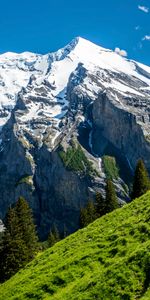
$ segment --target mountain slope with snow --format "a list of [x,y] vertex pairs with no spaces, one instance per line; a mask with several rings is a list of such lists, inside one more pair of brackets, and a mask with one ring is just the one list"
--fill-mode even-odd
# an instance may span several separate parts
[[[0,161],[0,186],[1,190],[0,201],[0,217],[4,216],[8,206],[16,200],[22,194],[30,203],[34,211],[40,230],[46,233],[54,222],[60,227],[66,226],[69,232],[73,231],[78,225],[79,208],[85,205],[88,198],[93,198],[96,191],[100,191],[104,194],[105,181],[106,177],[102,156],[107,155],[115,157],[120,170],[119,177],[113,180],[121,203],[128,198],[128,187],[125,188],[125,183],[129,184],[134,168],[139,157],[143,158],[150,171],[150,67],[134,61],[129,60],[110,50],[98,46],[82,38],[78,37],[66,46],[54,53],[42,55],[26,52],[21,54],[7,53],[0,56]],[[66,153],[68,148],[76,146],[75,155],[69,159],[74,159],[79,143],[87,159],[91,162],[94,176],[68,169],[69,162],[65,165],[60,155],[60,148]]]
[[[8,113],[15,105],[18,92],[21,91],[22,87],[28,87],[28,83],[34,78],[32,88],[32,90],[30,85],[29,93],[33,96],[36,95],[36,88],[38,89],[46,83],[49,84],[50,90],[44,92],[49,101],[54,101],[55,109],[46,109],[45,113],[53,117],[64,116],[66,110],[62,112],[67,103],[65,97],[68,82],[71,73],[75,71],[79,64],[82,63],[88,72],[96,76],[99,71],[99,82],[104,86],[101,88],[112,88],[122,93],[130,93],[141,96],[149,93],[150,85],[150,67],[128,60],[114,52],[95,45],[88,41],[79,37],[75,39],[68,45],[55,53],[44,55],[38,55],[26,52],[21,54],[7,53],[0,56],[0,89],[1,99],[0,99],[1,115],[0,122],[3,126],[10,116]],[[110,78],[110,73],[125,74],[139,81],[140,86],[132,88],[132,84],[124,83],[121,79],[120,81]],[[87,90],[90,93],[98,92],[100,89],[89,80],[89,82],[85,77],[85,82]],[[64,106],[59,103],[57,105],[57,98],[63,98]],[[28,114],[26,118],[29,119],[35,114],[37,110],[33,108],[33,114]]]

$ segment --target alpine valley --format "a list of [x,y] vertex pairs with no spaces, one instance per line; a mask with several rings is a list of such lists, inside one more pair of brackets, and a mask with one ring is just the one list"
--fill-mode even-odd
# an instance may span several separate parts
[[108,175],[112,179],[116,189],[120,204],[128,201],[133,171],[139,158],[143,159],[148,170],[150,170],[150,67],[134,61],[127,59],[112,51],[98,46],[82,38],[78,37],[65,47],[56,52],[45,55],[40,55],[26,52],[21,54],[7,53],[0,55],[0,185],[0,218],[3,219],[9,206],[17,201],[19,196],[23,196],[30,204],[33,210],[40,237],[45,240],[52,225],[56,224],[60,232],[66,230],[69,234],[79,228],[79,210],[87,203],[88,199],[92,199],[97,191],[105,192],[105,180]]

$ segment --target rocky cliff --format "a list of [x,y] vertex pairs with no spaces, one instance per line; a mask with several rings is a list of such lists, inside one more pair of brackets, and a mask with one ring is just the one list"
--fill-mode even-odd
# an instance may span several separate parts
[[[133,170],[140,156],[144,160],[149,170],[150,170],[150,162],[149,155],[150,151],[149,132],[149,114],[144,116],[141,108],[141,115],[138,116],[132,109],[119,104],[114,97],[109,92],[105,92],[100,94],[98,98],[93,105],[93,127],[94,125],[93,142],[95,152],[101,155],[105,152],[106,147],[111,143],[122,156],[126,157],[126,159]],[[144,135],[144,130],[145,128],[146,135]],[[104,141],[101,144],[101,138]],[[127,99],[123,99],[124,101]]]

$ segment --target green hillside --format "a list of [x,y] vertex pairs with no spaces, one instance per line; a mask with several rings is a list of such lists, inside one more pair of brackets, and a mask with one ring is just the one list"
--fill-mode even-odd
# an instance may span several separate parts
[[41,254],[30,264],[23,270],[18,273],[11,279],[4,284],[0,286],[0,300],[46,299],[61,300],[96,300],[126,300],[133,299],[150,300],[150,291],[149,287],[150,281],[150,192],[130,204],[107,215],[96,221],[85,229],[79,231],[60,242],[53,247]]

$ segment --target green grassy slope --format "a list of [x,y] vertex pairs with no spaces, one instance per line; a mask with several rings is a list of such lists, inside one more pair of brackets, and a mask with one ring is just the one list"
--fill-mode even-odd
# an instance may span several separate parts
[[133,299],[150,300],[150,294],[149,286],[150,282],[150,192],[130,204],[107,215],[96,221],[86,228],[75,233],[38,256],[34,261],[4,284],[0,286],[0,300],[46,299],[61,300],[119,300],[126,300]]

